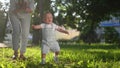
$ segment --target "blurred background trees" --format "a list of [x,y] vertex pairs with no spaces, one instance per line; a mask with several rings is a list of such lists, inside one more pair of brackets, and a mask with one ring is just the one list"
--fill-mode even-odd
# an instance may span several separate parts
[[59,17],[61,17],[63,22],[62,24],[65,25],[69,26],[69,27],[78,29],[81,33],[81,36],[80,37],[83,41],[88,43],[97,42],[97,39],[95,31],[96,27],[98,27],[101,21],[107,20],[110,19],[110,15],[116,16],[114,17],[120,16],[120,3],[119,5],[120,1],[119,0],[113,1],[115,0],[64,0],[60,1],[62,0],[57,0],[56,3],[56,11],[57,9],[59,13],[57,18],[60,19]]
[[[80,31],[80,40],[83,40],[85,42],[91,44],[89,43],[94,43],[100,41],[97,39],[97,35],[95,31],[96,28],[99,27],[100,22],[102,21],[111,19],[111,15],[115,17],[120,17],[120,0],[35,0],[36,9],[35,10],[33,14],[32,15],[32,21],[31,19],[32,23],[30,24],[40,24],[42,21],[42,16],[45,11],[51,11],[54,15],[54,22],[59,25],[63,25],[64,27],[69,28],[78,29],[76,30]],[[40,42],[41,35],[41,31],[39,30],[31,30],[31,31],[33,34],[33,39],[32,43],[35,44],[39,44]],[[2,15],[4,11],[2,10],[0,10],[1,11],[0,14],[1,16],[0,20],[1,18],[0,24],[1,22],[1,21],[6,18],[6,16],[4,19],[4,14],[2,17]],[[105,36],[106,39],[108,35],[106,35],[107,34],[109,33],[105,33],[105,34],[106,38]],[[108,30],[108,29],[104,32],[111,32],[109,31]],[[114,28],[111,28],[111,30],[114,30]],[[0,31],[4,30],[2,29],[0,29]],[[1,26],[4,24],[2,23],[2,25],[0,25]],[[117,36],[119,36],[118,34]],[[113,39],[112,37],[111,39]],[[0,32],[1,33],[3,32]]]
[[5,7],[3,7],[3,5],[0,1],[0,42],[3,42],[5,34],[5,32],[7,21],[8,16],[6,12],[6,7],[8,7],[8,5],[7,3]]
[[[120,1],[119,0],[113,1],[115,0],[35,0],[37,5],[36,6],[35,13],[34,11],[33,21],[32,19],[33,24],[40,24],[42,21],[42,16],[45,11],[51,11],[54,15],[54,22],[57,24],[65,26],[67,28],[72,28],[76,29],[81,32],[80,37],[80,39],[87,43],[94,43],[100,41],[97,39],[97,35],[95,31],[96,28],[99,27],[100,22],[106,20],[110,19],[110,15],[112,15],[116,17],[116,16],[120,16],[120,3],[119,5]],[[41,31],[39,30],[33,30],[33,43],[35,44],[39,44],[41,36],[39,35],[41,35]],[[105,38],[109,35],[104,35],[106,36]],[[107,32],[109,32],[108,30]]]

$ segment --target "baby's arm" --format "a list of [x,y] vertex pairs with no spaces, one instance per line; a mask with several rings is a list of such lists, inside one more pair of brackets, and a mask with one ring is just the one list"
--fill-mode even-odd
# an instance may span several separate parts
[[61,27],[59,26],[56,30],[63,33],[68,34],[69,34],[69,32],[65,30]]
[[32,28],[35,29],[41,29],[42,28],[41,25],[32,25]]

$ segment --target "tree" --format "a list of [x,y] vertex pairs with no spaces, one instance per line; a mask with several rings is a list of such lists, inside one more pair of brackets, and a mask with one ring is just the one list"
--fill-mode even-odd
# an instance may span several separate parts
[[[50,3],[51,5],[51,1],[49,0],[35,0],[37,4],[35,11],[33,15],[34,15],[33,20],[33,24],[37,25],[38,24],[42,23],[43,12],[44,13],[46,11],[50,11],[51,10],[50,7],[51,9]],[[32,43],[36,45],[40,43],[41,39],[42,35],[41,37],[42,33],[41,35],[41,30],[33,30],[33,42]]]
[[[94,30],[96,29],[96,28],[99,24],[99,22],[107,19],[110,19],[110,15],[119,16],[120,16],[120,2],[119,0],[113,1],[115,0],[56,0],[56,12],[57,10],[59,11],[58,18],[60,17],[64,18],[62,20],[65,22],[61,24],[69,26],[73,28],[77,28],[80,32],[81,31],[82,34],[86,36],[87,39],[85,40],[93,40],[93,38],[97,38],[93,36],[96,35]],[[94,41],[89,41],[92,42],[96,42]]]
[[[3,42],[4,39],[4,36],[5,36],[5,29],[6,29],[7,17],[8,17],[7,12],[5,11],[7,9],[3,8],[3,6],[2,3],[0,2],[0,42]],[[7,5],[6,5],[7,6]],[[3,8],[3,9],[2,8]]]
[[99,22],[107,19],[110,19],[110,15],[119,16],[120,16],[120,3],[119,5],[120,1],[119,0],[113,1],[115,0],[51,0],[51,1],[49,0],[39,0],[39,3],[38,0],[36,0],[39,5],[38,6],[37,10],[38,9],[38,13],[37,16],[40,13],[38,7],[39,8],[40,2],[44,1],[42,2],[44,3],[42,3],[44,8],[41,8],[44,10],[40,10],[40,11],[44,11],[48,9],[52,10],[54,14],[58,14],[55,17],[56,20],[58,24],[63,25],[67,27],[75,28],[79,30],[83,34],[83,36],[84,34],[87,39],[86,40],[90,39],[89,43],[94,42],[96,42],[96,37],[93,37],[96,35],[95,30],[96,28],[99,24]]
[[105,32],[104,36],[105,38],[105,42],[110,43],[118,44],[119,43],[120,45],[119,40],[120,42],[120,37],[118,32],[112,27],[105,27]]

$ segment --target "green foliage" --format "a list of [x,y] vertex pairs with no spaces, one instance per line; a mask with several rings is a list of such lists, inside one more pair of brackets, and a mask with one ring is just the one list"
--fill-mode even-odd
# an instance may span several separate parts
[[[95,22],[93,23],[97,25],[97,23],[99,23],[101,21],[109,18],[109,15],[116,13],[119,15],[118,13],[120,10],[119,10],[120,8],[117,6],[120,6],[119,2],[120,4],[120,1],[118,0],[117,1],[111,0],[112,1],[106,0],[70,0],[68,1],[65,0],[61,1],[56,1],[56,10],[60,11],[59,12],[59,15],[63,17],[60,18],[63,18],[65,22],[68,26],[73,27],[76,25],[74,24],[80,24],[85,23],[88,24],[87,22],[91,23],[88,21]],[[84,27],[83,25],[81,28]],[[81,19],[81,23],[80,21]],[[80,26],[82,25],[78,25]]]
[[[120,16],[120,6],[119,8],[120,4],[119,5],[120,1],[118,0],[115,1],[113,0],[108,1],[110,0],[50,0],[52,1],[48,0],[36,0],[37,6],[35,11],[33,20],[34,24],[39,24],[39,19],[40,21],[43,19],[41,19],[43,12],[48,10],[52,12],[54,14],[56,14],[55,19],[55,23],[59,24],[60,25],[64,25],[65,27],[69,27],[77,29],[87,36],[91,35],[95,35],[94,31],[99,24],[99,22],[107,19],[110,19],[110,15],[116,16]],[[94,36],[90,36],[90,38],[94,38]],[[36,35],[37,37],[38,39],[39,37],[37,35]],[[34,40],[36,41],[39,39]],[[38,33],[34,33],[36,34]]]
[[90,45],[92,43],[98,43],[99,41],[97,37],[97,35],[95,31],[89,31],[91,30],[87,31],[89,32],[83,33],[80,35],[80,39],[84,41],[82,42],[88,43]]
[[112,27],[105,27],[105,35],[104,33],[105,42],[110,43],[112,43],[119,44],[120,38],[119,33]]
[[11,57],[13,53],[12,49],[10,48],[0,48],[0,58],[1,56],[0,61],[1,61],[0,64],[0,68],[120,68],[120,61],[119,63],[120,59],[120,49],[119,47],[115,45],[101,44],[93,44],[90,46],[91,45],[82,44],[68,45],[64,44],[62,45],[61,46],[61,51],[59,57],[60,64],[59,62],[59,64],[55,64],[53,60],[53,54],[51,53],[47,54],[46,61],[47,59],[47,64],[43,65],[40,64],[41,58],[41,54],[40,47],[38,46],[29,47],[28,46],[27,51],[25,55],[27,58],[27,60],[23,61],[18,59],[16,60],[12,60]]
[[[119,0],[113,1],[115,0],[71,0],[65,1],[67,0],[61,0],[63,1],[58,0],[57,2],[56,0],[56,11],[54,12],[59,12],[58,16],[56,18],[58,22],[61,25],[67,26],[78,29],[80,31],[84,34],[82,35],[85,35],[89,37],[90,34],[91,35],[93,35],[93,36],[90,36],[91,37],[89,38],[95,38],[96,36],[94,37],[94,31],[99,24],[99,22],[107,19],[110,19],[110,15],[116,16],[120,16],[120,7],[117,6],[120,6],[119,2],[120,4],[120,1]],[[91,32],[92,30],[93,32],[93,33]],[[90,32],[92,33],[89,33]]]

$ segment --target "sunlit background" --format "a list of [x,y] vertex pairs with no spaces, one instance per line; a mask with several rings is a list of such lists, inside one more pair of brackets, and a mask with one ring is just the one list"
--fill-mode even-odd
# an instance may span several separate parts
[[5,2],[9,2],[9,0],[0,0],[0,1],[4,3]]
[[7,11],[9,7],[8,6],[6,7],[5,5],[9,5],[9,1],[11,0],[0,0],[0,1],[2,4],[3,5],[2,10],[5,9]]
[[0,0],[0,2],[2,2],[4,6],[5,4],[6,3],[7,3],[11,0]]

